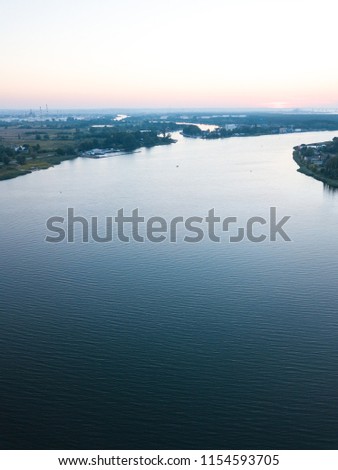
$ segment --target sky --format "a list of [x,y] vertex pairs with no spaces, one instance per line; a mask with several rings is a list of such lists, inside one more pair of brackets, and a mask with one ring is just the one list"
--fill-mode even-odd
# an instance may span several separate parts
[[87,0],[0,0],[0,108],[36,108],[48,104],[49,108],[203,108],[251,108],[338,107],[338,61],[336,57],[337,31],[336,0]]

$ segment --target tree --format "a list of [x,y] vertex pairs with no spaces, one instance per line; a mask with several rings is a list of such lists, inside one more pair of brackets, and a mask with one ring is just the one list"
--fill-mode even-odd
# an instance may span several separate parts
[[23,154],[19,154],[16,159],[17,161],[20,165],[24,165],[26,161],[26,156]]
[[326,163],[325,169],[325,173],[329,176],[333,178],[336,178],[338,175],[338,156],[337,156],[330,158]]
[[59,156],[64,156],[65,154],[65,153],[64,149],[60,148],[57,148],[56,150],[56,154]]
[[183,128],[183,134],[187,136],[197,137],[198,136],[202,135],[202,131],[201,130],[198,126],[194,125],[185,125]]
[[126,134],[123,139],[122,143],[124,150],[125,150],[129,151],[134,150],[138,147],[138,143],[134,135],[130,134]]
[[2,160],[4,164],[4,165],[8,165],[10,161],[10,157],[6,154],[3,154],[2,156]]
[[72,156],[76,155],[76,153],[73,147],[71,146],[67,146],[66,148],[65,146],[65,151],[66,155]]
[[303,147],[302,146],[301,151],[302,156],[306,157],[310,157],[314,156],[314,152],[315,153],[313,148],[309,147]]

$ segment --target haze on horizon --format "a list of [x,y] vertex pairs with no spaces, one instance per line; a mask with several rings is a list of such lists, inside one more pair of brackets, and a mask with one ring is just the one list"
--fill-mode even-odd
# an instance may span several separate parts
[[51,107],[68,108],[145,108],[186,107],[229,108],[338,107],[338,64],[335,58],[336,30],[335,2],[331,0],[314,1],[310,0],[185,0],[166,2],[158,0],[53,0],[13,0],[9,2],[1,1],[0,37],[2,46],[1,67],[0,108],[35,108],[46,103]]

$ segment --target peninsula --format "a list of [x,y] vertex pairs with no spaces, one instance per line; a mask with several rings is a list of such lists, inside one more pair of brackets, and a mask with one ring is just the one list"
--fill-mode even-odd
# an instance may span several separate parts
[[332,187],[338,188],[338,137],[334,137],[332,141],[327,142],[315,143],[307,145],[303,144],[299,146],[294,147],[293,157],[295,161],[299,166],[298,171],[323,182]]
[[36,116],[32,112],[28,116],[18,117],[6,116],[0,120],[0,180],[10,179],[59,164],[65,160],[73,159],[79,156],[98,158],[108,153],[123,152],[132,152],[142,147],[150,147],[169,144],[176,142],[171,137],[170,130],[176,130],[176,126],[160,123],[152,123],[144,119],[138,119],[137,123],[129,123],[117,116],[66,116],[62,117]]

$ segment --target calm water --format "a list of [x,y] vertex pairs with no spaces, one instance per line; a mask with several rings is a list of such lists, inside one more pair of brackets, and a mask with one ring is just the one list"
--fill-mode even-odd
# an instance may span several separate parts
[[[291,154],[293,145],[331,139],[333,132],[207,141],[180,138],[175,145],[144,150],[140,153],[97,160],[79,158],[51,169],[0,183],[1,210],[0,379],[0,448],[87,448],[91,449],[214,448],[338,448],[338,194],[324,189],[323,184],[298,173]],[[65,216],[68,206],[81,216],[114,216],[120,207],[128,212],[137,207],[144,216],[204,216],[212,207],[220,217],[237,216],[242,222],[253,215],[268,216],[270,206],[277,206],[279,216],[291,215],[286,229],[293,242],[236,243],[213,243],[205,240],[197,244],[178,243],[74,243],[47,244],[44,240],[46,218],[55,215]]]

